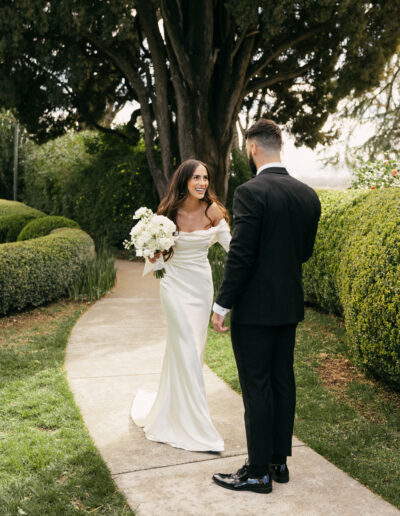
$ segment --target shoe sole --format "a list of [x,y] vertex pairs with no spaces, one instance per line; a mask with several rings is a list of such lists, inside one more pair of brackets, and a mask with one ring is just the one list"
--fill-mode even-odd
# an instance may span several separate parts
[[220,482],[213,478],[213,480],[218,486],[231,490],[238,492],[241,491],[249,491],[257,493],[266,494],[271,493],[272,491],[272,486],[267,487],[255,488],[248,487],[242,488],[236,488],[221,482]]

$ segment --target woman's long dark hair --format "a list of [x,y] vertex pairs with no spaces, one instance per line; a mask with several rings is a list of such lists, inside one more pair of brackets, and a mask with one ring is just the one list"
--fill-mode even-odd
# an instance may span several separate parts
[[[218,200],[213,188],[213,183],[210,171],[205,163],[195,159],[187,159],[177,168],[172,177],[168,192],[161,201],[157,210],[157,214],[166,216],[174,222],[179,232],[179,227],[177,223],[177,216],[179,208],[182,206],[189,194],[187,185],[197,167],[201,165],[207,170],[209,183],[204,196],[203,201],[207,203],[205,214],[210,221],[210,225],[212,225],[212,219],[206,214],[209,208],[214,202],[218,205],[223,213],[224,218],[229,222],[229,215],[227,210]],[[164,253],[164,259],[167,260],[173,255],[173,249]]]

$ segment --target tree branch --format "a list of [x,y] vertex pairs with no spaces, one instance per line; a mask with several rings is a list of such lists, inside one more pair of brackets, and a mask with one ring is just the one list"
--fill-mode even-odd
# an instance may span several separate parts
[[[194,83],[191,71],[190,59],[183,42],[178,32],[182,30],[182,25],[172,19],[171,8],[171,1],[161,0],[160,3],[161,12],[164,23],[164,28],[168,35],[171,46],[173,50],[182,80],[187,82],[192,89]],[[181,10],[176,6],[175,5],[177,13]]]
[[155,97],[153,100],[161,146],[161,152],[164,170],[168,175],[172,174],[172,161],[171,134],[168,95],[168,85],[169,79],[166,65],[167,57],[163,40],[160,33],[156,14],[152,5],[148,0],[137,0],[138,12],[139,20],[146,35],[151,55],[154,68],[155,88]]
[[89,123],[95,127],[98,130],[103,133],[117,136],[121,139],[127,143],[132,143],[130,138],[126,135],[117,130],[114,130],[107,127],[105,127],[101,125],[97,122],[89,115]]
[[301,67],[293,72],[282,73],[266,79],[253,80],[249,82],[246,88],[245,94],[258,91],[269,87],[277,83],[285,81],[296,78],[302,75],[306,72],[311,68],[311,64],[308,64]]
[[268,55],[267,54],[261,59],[254,64],[249,70],[249,74],[248,76],[249,80],[253,77],[257,75],[269,64],[274,60],[278,58],[282,53],[293,47],[299,43],[304,41],[322,32],[328,28],[328,24],[324,24],[320,26],[307,32],[302,33],[301,35],[279,46],[275,51]]
[[141,107],[142,118],[145,130],[144,133],[146,148],[146,155],[149,163],[150,171],[153,177],[155,183],[161,196],[165,187],[166,179],[157,162],[157,158],[154,147],[155,131],[153,124],[153,117],[151,111],[151,106],[149,103],[149,94],[138,73],[137,68],[133,68],[130,63],[123,57],[122,52],[118,52],[110,48],[105,45],[91,34],[87,34],[87,39],[96,46],[115,63],[131,84],[136,94]]

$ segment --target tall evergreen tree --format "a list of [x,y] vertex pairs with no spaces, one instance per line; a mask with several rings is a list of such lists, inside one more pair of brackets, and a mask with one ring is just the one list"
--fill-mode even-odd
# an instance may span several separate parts
[[215,173],[217,190],[221,197],[226,196],[228,163],[238,115],[244,105],[287,126],[299,142],[312,146],[330,136],[322,134],[322,128],[329,114],[335,111],[338,101],[352,92],[357,95],[377,84],[387,62],[394,53],[399,42],[400,0],[282,0],[278,2],[246,0],[3,0],[0,15],[0,100],[3,105],[15,107],[21,122],[42,141],[73,127],[95,127],[104,131],[113,131],[108,122],[109,114],[130,100],[138,101],[140,108],[134,111],[126,130],[116,130],[122,138],[137,140],[138,120],[143,124],[147,156],[152,175],[160,196],[164,193],[173,170],[178,161],[194,156],[207,162]]

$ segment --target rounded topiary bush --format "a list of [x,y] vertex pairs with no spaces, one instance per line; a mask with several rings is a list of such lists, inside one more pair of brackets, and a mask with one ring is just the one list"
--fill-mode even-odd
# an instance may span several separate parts
[[344,315],[349,349],[352,356],[374,375],[400,389],[400,191],[396,188],[368,191],[325,191],[319,192],[322,208],[322,213],[313,256],[303,267],[303,275],[305,299],[326,309]]
[[17,240],[19,234],[26,224],[32,220],[40,217],[44,217],[46,214],[40,211],[20,202],[3,199],[0,199],[0,243],[13,242]]
[[79,275],[84,264],[95,258],[95,250],[92,238],[82,230],[70,228],[62,228],[55,230],[47,236],[20,242],[7,243],[0,245],[0,314],[4,315],[13,311],[17,311],[29,306],[37,306],[61,297],[67,293],[68,288]]
[[318,194],[322,205],[322,211],[312,257],[303,266],[303,284],[305,299],[308,303],[316,304],[328,311],[338,314],[343,314],[343,309],[338,286],[338,271],[340,264],[341,253],[349,234],[353,229],[354,220],[356,216],[359,204],[369,192],[357,190],[340,191],[328,190],[319,190]]
[[79,223],[65,217],[59,216],[46,216],[33,220],[26,225],[19,234],[17,240],[20,241],[36,238],[49,234],[52,230],[57,228],[68,227],[80,229]]
[[22,229],[30,222],[39,216],[32,214],[15,214],[17,215],[12,215],[0,217],[0,243],[12,242],[16,241]]
[[0,217],[13,215],[17,215],[24,214],[22,215],[30,214],[38,216],[43,216],[44,214],[42,211],[38,210],[18,201],[13,201],[5,199],[0,199]]
[[400,191],[395,188],[372,193],[367,196],[359,208],[354,222],[353,231],[348,235],[345,248],[338,273],[338,285],[343,305],[350,350],[362,364],[376,376],[400,388]]

